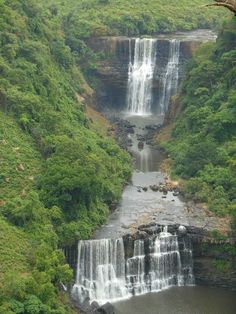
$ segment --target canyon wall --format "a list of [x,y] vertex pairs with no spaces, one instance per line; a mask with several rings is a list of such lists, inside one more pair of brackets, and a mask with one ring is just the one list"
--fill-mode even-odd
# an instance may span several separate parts
[[[133,60],[134,54],[135,38],[121,37],[98,37],[92,39],[89,44],[94,52],[103,54],[103,60],[99,64],[97,71],[98,84],[97,89],[97,94],[99,109],[103,110],[108,108],[118,110],[124,110],[126,107],[126,100],[128,77],[130,59]],[[170,52],[170,43],[171,39],[166,37],[157,37],[156,52],[156,63],[153,80],[152,92],[154,101],[152,111],[155,112],[156,104],[160,103],[162,86]],[[176,39],[180,41],[179,52],[179,83],[184,76],[184,67],[186,63],[192,56],[194,52],[201,44],[205,40],[194,36],[184,36],[179,39]],[[213,35],[209,40],[213,40]]]

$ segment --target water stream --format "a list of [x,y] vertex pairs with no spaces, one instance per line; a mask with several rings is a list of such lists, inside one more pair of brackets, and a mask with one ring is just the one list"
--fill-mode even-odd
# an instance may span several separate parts
[[165,114],[168,108],[170,102],[171,96],[175,95],[177,91],[178,86],[179,72],[179,66],[180,44],[180,40],[174,39],[169,40],[170,45],[169,54],[169,58],[164,75],[163,82],[160,105],[160,113]]
[[[132,251],[128,250],[122,237],[129,232],[131,228],[146,221],[147,216],[153,221],[166,226],[176,223],[187,225],[191,225],[194,218],[194,225],[203,226],[206,222],[210,224],[209,217],[204,217],[201,213],[192,217],[186,209],[186,204],[173,192],[168,192],[164,195],[159,191],[153,191],[149,186],[163,184],[166,176],[160,169],[160,164],[164,157],[160,150],[152,148],[145,140],[149,128],[162,124],[164,115],[169,105],[172,96],[177,92],[178,86],[179,56],[180,40],[174,39],[169,39],[169,53],[168,62],[162,76],[161,99],[156,105],[160,114],[152,114],[152,107],[155,102],[152,93],[152,82],[155,69],[157,39],[135,39],[133,60],[130,46],[130,55],[127,92],[127,109],[125,113],[120,113],[121,118],[129,121],[133,126],[133,130],[128,136],[132,143],[130,151],[134,157],[134,169],[132,181],[124,190],[122,198],[117,208],[110,216],[106,225],[96,232],[94,240],[79,241],[78,248],[78,262],[76,282],[73,291],[79,297],[80,301],[87,300],[91,302],[95,300],[100,304],[107,302],[115,302],[117,313],[129,314],[180,313],[189,313],[189,304],[193,304],[194,313],[216,313],[229,314],[232,307],[229,305],[229,311],[221,312],[205,311],[206,307],[196,307],[191,288],[180,288],[184,286],[192,286],[194,282],[194,276],[192,270],[192,249],[188,242],[181,243],[182,251],[180,249],[177,235],[168,232],[168,227],[163,228],[162,232],[146,240],[137,240],[133,242]],[[193,299],[191,303],[185,302],[175,309],[176,298],[182,297],[185,292]],[[183,290],[168,289],[176,286]],[[228,294],[230,303],[235,303]],[[158,296],[149,293],[158,292]],[[166,295],[170,297],[166,303]],[[160,292],[166,289],[170,292]],[[172,295],[173,299],[168,301]]]
[[157,40],[144,38],[143,39],[137,38],[135,39],[134,56],[134,60],[132,61],[131,45],[129,45],[129,66],[128,81],[127,104],[127,110],[130,114],[143,116],[151,114],[152,98],[152,84],[153,76],[155,68],[156,60],[156,48]]

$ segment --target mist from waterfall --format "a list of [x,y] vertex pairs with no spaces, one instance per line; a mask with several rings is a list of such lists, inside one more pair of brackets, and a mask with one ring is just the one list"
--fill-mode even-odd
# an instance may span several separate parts
[[113,302],[134,296],[162,290],[172,286],[179,286],[193,284],[194,280],[192,272],[192,255],[191,246],[187,243],[184,244],[184,250],[180,253],[179,246],[178,237],[169,233],[166,226],[163,231],[152,238],[145,240],[135,240],[133,244],[133,251],[131,256],[126,256],[131,254],[130,249],[126,251],[123,239],[105,239],[97,240],[79,241],[78,250],[78,259],[76,283],[73,289],[73,293],[79,297],[81,301],[89,299],[91,303],[94,300],[101,304],[108,302]]
[[179,65],[180,45],[180,41],[176,39],[171,39],[169,42],[169,58],[163,78],[162,83],[162,87],[160,103],[160,108],[161,114],[165,114],[169,106],[170,102],[172,96],[176,94],[178,86],[179,76]]
[[127,99],[127,109],[129,114],[143,116],[151,114],[152,98],[152,82],[155,68],[156,60],[156,39],[142,38],[144,39],[136,38],[135,40],[134,53],[134,57],[132,62],[132,56],[131,41],[130,39],[129,52],[129,69],[128,76]]

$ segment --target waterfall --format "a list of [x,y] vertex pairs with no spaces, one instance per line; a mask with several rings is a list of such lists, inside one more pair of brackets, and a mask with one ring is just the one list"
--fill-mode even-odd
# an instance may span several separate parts
[[148,292],[146,283],[145,266],[144,240],[136,240],[134,243],[134,250],[133,257],[128,259],[127,262],[127,282],[128,290],[134,295],[144,294],[144,293]]
[[152,83],[156,60],[156,39],[149,39],[145,38],[141,39],[136,37],[135,42],[133,63],[132,60],[131,39],[129,46],[129,68],[128,77],[127,100],[127,108],[129,113],[133,115],[147,115],[151,114],[152,96]]
[[165,230],[156,238],[156,239],[153,245],[153,251],[150,255],[150,267],[149,276],[151,291],[158,291],[175,285],[179,286],[183,285],[184,281],[183,280],[181,262],[177,236],[176,235],[172,235]]
[[179,75],[179,63],[180,45],[180,41],[176,39],[171,39],[170,42],[169,54],[169,58],[164,75],[163,79],[162,90],[161,96],[160,103],[161,114],[165,114],[168,108],[170,101],[171,97],[177,92]]
[[[129,66],[128,75],[127,98],[127,110],[129,114],[143,116],[151,114],[151,109],[153,101],[152,92],[153,80],[156,62],[156,51],[158,39],[151,39],[143,38],[145,39],[136,38],[134,45],[134,56],[132,61],[132,51],[131,38],[129,42]],[[162,83],[161,85],[159,106],[161,114],[165,114],[168,108],[172,96],[177,92],[179,77],[179,65],[180,45],[180,41],[176,39],[171,39],[169,42],[169,55],[167,64],[162,75]]]
[[169,233],[166,226],[163,231],[157,235],[145,240],[134,240],[132,254],[129,250],[125,251],[124,242],[122,238],[118,239],[107,239],[97,240],[79,241],[78,248],[78,256],[77,275],[76,282],[73,288],[73,293],[78,296],[80,301],[89,300],[91,302],[96,300],[100,305],[108,301],[113,302],[136,295],[162,290],[172,286],[190,285],[194,283],[194,278],[192,272],[192,258],[191,243],[183,238],[181,244],[182,248],[180,251],[178,237]]
[[78,248],[78,262],[76,283],[73,289],[79,296],[82,302],[88,297],[91,301],[96,300],[102,304],[108,301],[114,301],[125,298],[128,294],[128,292],[125,283],[125,266],[124,247],[122,239],[104,239],[98,240],[79,241]]

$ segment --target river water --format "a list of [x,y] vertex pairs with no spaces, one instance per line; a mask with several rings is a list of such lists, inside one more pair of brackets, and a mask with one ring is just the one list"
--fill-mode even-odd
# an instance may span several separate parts
[[236,296],[235,292],[226,291],[222,289],[203,287],[174,287],[167,290],[156,293],[151,293],[140,296],[134,297],[128,300],[114,304],[115,308],[117,314],[190,314],[235,314],[236,310]]
[[[165,184],[166,176],[160,169],[160,165],[165,157],[159,148],[154,148],[148,144],[147,137],[150,127],[155,129],[163,123],[164,115],[168,107],[171,96],[176,92],[178,80],[178,72],[179,44],[176,40],[170,39],[170,53],[166,71],[163,75],[163,110],[156,111],[162,114],[151,114],[150,110],[152,101],[152,78],[154,71],[155,55],[152,51],[156,42],[150,39],[140,40],[136,39],[134,61],[130,63],[127,105],[127,112],[119,113],[120,118],[127,121],[133,126],[127,135],[131,143],[129,149],[134,159],[134,169],[131,182],[125,188],[120,202],[117,208],[110,216],[107,223],[94,234],[94,240],[80,241],[77,277],[74,291],[82,298],[89,297],[90,301],[95,300],[102,304],[108,301],[114,303],[116,313],[129,314],[191,314],[230,314],[236,313],[236,293],[207,287],[192,287],[194,280],[183,280],[183,272],[179,257],[178,245],[176,236],[162,231],[163,236],[153,242],[153,250],[148,258],[153,262],[148,274],[144,268],[144,250],[142,241],[134,250],[133,257],[125,260],[122,236],[136,231],[139,225],[151,222],[165,226],[177,224],[213,229],[217,229],[217,218],[207,215],[204,209],[191,207],[178,197],[177,193],[172,191],[165,192],[155,191],[150,187]],[[148,277],[152,288],[148,288],[146,275]],[[138,293],[133,293],[136,288]],[[189,285],[182,288],[181,285]]]
[[[149,186],[155,184],[164,183],[165,175],[160,169],[160,165],[165,157],[161,151],[153,148],[144,142],[144,148],[138,149],[138,138],[148,132],[146,126],[162,123],[163,116],[148,116],[144,117],[136,116],[130,116],[125,113],[121,117],[128,120],[134,125],[134,133],[129,135],[132,141],[132,145],[130,150],[134,157],[134,170],[131,183],[124,190],[122,199],[117,209],[111,214],[107,224],[97,231],[96,236],[97,239],[110,238],[116,238],[132,231],[131,225],[139,225],[143,222],[147,222],[153,221],[159,224],[167,225],[177,223],[202,227],[206,225],[210,228],[214,229],[217,224],[217,219],[214,217],[208,217],[200,207],[190,212],[184,201],[170,192],[163,199],[163,193],[152,191]],[[122,301],[114,303],[116,314],[213,314],[232,314],[236,313],[236,293],[222,289],[209,287],[191,286],[185,287],[173,287],[169,289],[158,292],[149,293],[137,296],[129,297]],[[141,187],[148,187],[148,191],[144,192]]]

